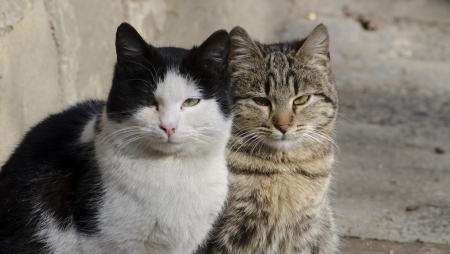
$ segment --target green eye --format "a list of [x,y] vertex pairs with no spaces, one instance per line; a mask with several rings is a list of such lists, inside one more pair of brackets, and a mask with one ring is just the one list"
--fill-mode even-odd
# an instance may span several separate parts
[[183,104],[183,106],[187,107],[191,107],[197,105],[200,101],[200,99],[197,99],[192,98],[185,100]]
[[271,102],[267,99],[262,97],[255,97],[257,98],[253,98],[253,101],[257,104],[261,106],[271,106]]
[[309,101],[310,97],[310,95],[303,95],[294,100],[293,104],[296,106],[302,105]]

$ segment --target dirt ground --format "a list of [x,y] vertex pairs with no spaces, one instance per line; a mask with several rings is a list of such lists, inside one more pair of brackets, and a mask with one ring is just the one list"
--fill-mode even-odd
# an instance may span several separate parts
[[372,240],[364,240],[357,238],[342,238],[342,248],[341,253],[344,254],[450,254],[450,245],[443,245],[423,243],[399,243],[386,241]]

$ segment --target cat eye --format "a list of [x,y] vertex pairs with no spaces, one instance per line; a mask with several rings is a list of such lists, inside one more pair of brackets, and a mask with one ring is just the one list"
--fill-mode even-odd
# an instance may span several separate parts
[[271,102],[267,99],[262,97],[255,97],[257,98],[253,98],[253,101],[257,104],[261,106],[271,106]]
[[200,101],[200,99],[197,99],[192,98],[185,100],[183,104],[183,106],[187,107],[191,107],[197,105]]
[[299,106],[304,104],[309,101],[310,97],[310,95],[303,95],[295,99],[293,103],[295,106]]
[[141,93],[141,97],[140,99],[143,104],[147,106],[153,106],[157,105],[156,101],[155,101],[154,97],[149,94],[145,93],[143,93],[142,95]]

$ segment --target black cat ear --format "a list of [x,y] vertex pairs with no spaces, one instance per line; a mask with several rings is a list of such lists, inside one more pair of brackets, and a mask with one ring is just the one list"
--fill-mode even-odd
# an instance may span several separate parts
[[129,24],[124,22],[118,28],[116,34],[116,50],[118,61],[119,61],[125,58],[133,57],[147,54],[149,50],[149,46],[136,30]]
[[299,50],[295,53],[295,57],[303,60],[308,62],[312,64],[318,64],[324,66],[329,66],[329,35],[327,29],[323,24],[319,24],[309,35],[301,46]]
[[228,62],[229,52],[229,48],[230,40],[227,31],[223,30],[218,30],[205,40],[199,47],[195,49],[193,58],[198,62],[203,65],[207,66],[213,69],[222,74],[226,74]]
[[230,31],[230,65],[235,66],[239,68],[243,68],[248,65],[249,62],[256,59],[264,59],[264,54],[257,45],[250,37],[246,31],[242,27],[237,26]]

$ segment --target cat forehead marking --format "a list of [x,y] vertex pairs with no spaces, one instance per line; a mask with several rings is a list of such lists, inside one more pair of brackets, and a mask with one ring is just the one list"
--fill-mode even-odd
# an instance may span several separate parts
[[155,91],[155,98],[161,103],[174,103],[186,100],[186,99],[195,97],[196,98],[202,97],[195,84],[194,81],[178,73],[179,72],[169,70],[166,74],[163,80],[159,82]]
[[271,85],[274,89],[269,89],[276,93],[276,90],[280,90],[284,92],[285,92],[286,84],[286,78],[285,78],[288,72],[289,68],[289,63],[287,58],[283,53],[279,52],[274,52],[269,55],[268,63],[269,73],[269,77]]
[[269,67],[270,69],[279,70],[284,70],[288,68],[289,66],[289,64],[287,58],[283,53],[279,52],[274,52],[269,55]]

